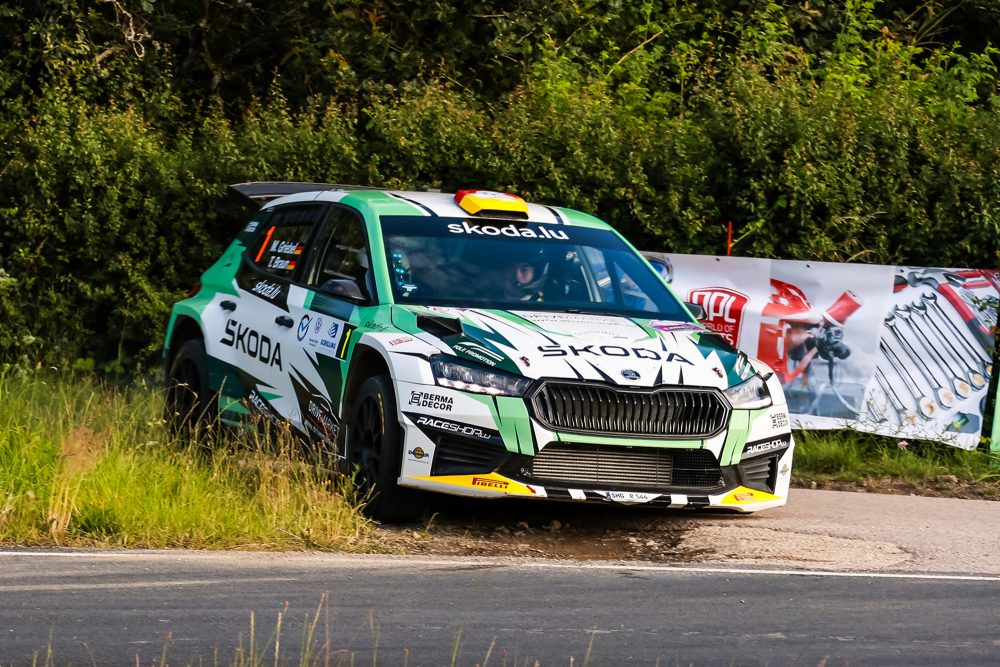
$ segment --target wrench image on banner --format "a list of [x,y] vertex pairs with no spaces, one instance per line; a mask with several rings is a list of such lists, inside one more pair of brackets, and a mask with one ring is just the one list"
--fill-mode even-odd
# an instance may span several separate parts
[[955,403],[955,395],[942,384],[938,383],[933,374],[929,369],[926,363],[898,330],[895,316],[891,314],[885,319],[885,325],[891,332],[900,346],[918,369],[930,388],[934,392],[938,402],[943,408],[952,408]]
[[[888,398],[890,403],[895,411],[899,422],[914,423],[915,419],[913,414],[909,411],[889,383],[881,369],[876,368],[875,373],[876,381],[884,395]],[[918,402],[916,397],[910,394],[915,406]],[[879,421],[885,421],[887,418],[881,415]]]
[[937,411],[935,400],[928,395],[917,395],[920,386],[909,372],[908,368],[903,364],[895,353],[883,340],[879,342],[880,349],[889,364],[902,379],[904,374],[909,381],[908,386],[904,381],[904,386],[913,399],[914,403],[918,410],[925,418],[930,419],[934,417]]
[[918,326],[908,305],[897,307],[894,312],[899,320],[904,322],[922,347],[940,362],[939,369],[943,371],[946,379],[950,381],[955,394],[961,398],[966,398],[972,394],[972,387],[960,377],[960,373],[954,370],[937,347],[929,339],[923,329]]
[[936,294],[923,294],[920,299],[929,306],[941,322],[954,333],[956,338],[960,341],[965,350],[968,351],[972,359],[982,359],[982,368],[985,375],[990,376],[992,372],[992,360],[988,353],[981,347],[970,342],[962,332],[947,315],[943,310],[938,302]]
[[935,277],[928,275],[925,271],[921,273],[911,272],[907,275],[907,282],[912,286],[927,285],[942,295],[952,306],[963,320],[967,328],[977,343],[985,349],[992,349],[993,343],[991,333],[980,323],[976,314],[969,307],[948,281],[943,282]]
[[[913,315],[910,323],[920,326],[926,339],[930,340],[927,327],[934,332],[934,336],[938,341],[950,360],[956,363],[958,371],[957,376],[961,377],[963,369],[967,374],[969,383],[976,390],[984,388],[987,384],[986,378],[975,368],[969,369],[963,354],[957,350],[954,344],[950,339],[937,325],[934,319],[928,311],[926,302],[919,300],[908,306]],[[981,370],[985,370],[982,363],[978,361],[978,357],[967,361],[977,364]]]

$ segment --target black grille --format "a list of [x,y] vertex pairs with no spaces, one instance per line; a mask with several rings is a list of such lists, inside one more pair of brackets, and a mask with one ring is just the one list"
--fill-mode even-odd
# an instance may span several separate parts
[[739,466],[744,485],[751,488],[773,493],[776,484],[777,474],[777,463],[779,455],[754,458],[741,462]]
[[441,437],[437,441],[431,471],[432,475],[474,474],[493,472],[507,457],[507,451],[503,448],[488,444],[468,441],[447,437]]
[[730,407],[718,392],[710,389],[690,389],[664,388],[653,390],[618,389],[602,385],[546,382],[536,391],[531,400],[536,418],[551,430],[633,436],[648,436],[678,438],[698,438],[709,437],[721,431],[728,421]]
[[661,491],[682,487],[717,488],[724,485],[721,470],[714,455],[709,450],[675,450],[658,448],[550,443],[531,459],[527,472],[532,479],[542,482],[574,487],[653,491]]

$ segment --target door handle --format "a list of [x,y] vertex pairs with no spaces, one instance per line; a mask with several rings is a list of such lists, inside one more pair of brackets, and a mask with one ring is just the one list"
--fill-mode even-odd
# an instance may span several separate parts
[[231,312],[236,309],[236,305],[233,301],[225,300],[220,303],[220,307],[225,310]]
[[281,326],[285,327],[290,328],[294,325],[294,321],[291,317],[282,315],[284,316],[279,316],[275,319],[275,323]]

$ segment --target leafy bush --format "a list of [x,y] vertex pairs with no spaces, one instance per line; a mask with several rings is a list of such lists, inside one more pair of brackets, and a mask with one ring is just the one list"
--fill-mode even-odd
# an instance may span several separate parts
[[19,38],[0,62],[0,363],[125,370],[154,364],[169,304],[183,294],[245,219],[246,211],[223,205],[226,184],[251,180],[312,180],[406,187],[487,187],[517,192],[530,199],[580,208],[608,220],[644,249],[722,254],[727,221],[735,224],[737,255],[982,267],[995,265],[1000,209],[1000,130],[995,49],[976,40],[976,48],[934,40],[985,34],[967,28],[992,11],[967,5],[957,11],[935,3],[817,2],[797,7],[713,0],[599,6],[526,2],[512,8],[483,2],[456,5],[426,0],[405,16],[384,3],[342,2],[292,7],[274,26],[262,28],[258,9],[242,5],[224,16],[202,12],[202,5],[53,2],[30,5],[0,3],[0,25]]

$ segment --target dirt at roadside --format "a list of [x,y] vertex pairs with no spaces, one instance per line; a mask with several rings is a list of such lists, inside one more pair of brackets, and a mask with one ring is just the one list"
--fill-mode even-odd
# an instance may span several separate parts
[[[428,521],[404,526],[380,526],[376,531],[376,541],[385,551],[414,555],[530,556],[582,560],[633,560],[669,563],[698,562],[720,556],[735,557],[718,551],[721,545],[704,534],[695,539],[684,539],[698,528],[705,534],[706,519],[732,516],[729,512],[651,509],[640,506],[604,505],[510,500],[488,501],[440,496],[433,499]],[[992,483],[965,482],[946,476],[919,486],[893,478],[874,478],[855,483],[835,482],[793,478],[793,487],[829,490],[978,499],[1000,500],[1000,490]],[[896,554],[885,554],[888,563],[896,558]],[[750,524],[753,517],[745,517]],[[753,551],[760,552],[760,544]]]
[[388,551],[416,555],[528,556],[583,560],[643,560],[655,562],[688,562],[697,559],[700,552],[686,547],[683,542],[684,535],[691,527],[693,516],[690,511],[621,506],[509,500],[489,501],[442,497],[433,499],[430,521],[406,526],[380,526],[375,539]]
[[962,480],[953,475],[942,475],[935,479],[916,484],[893,477],[867,478],[854,482],[832,481],[793,477],[792,486],[796,488],[819,489],[839,491],[847,491],[955,498],[979,500],[1000,500],[1000,486],[994,481],[972,481]]

